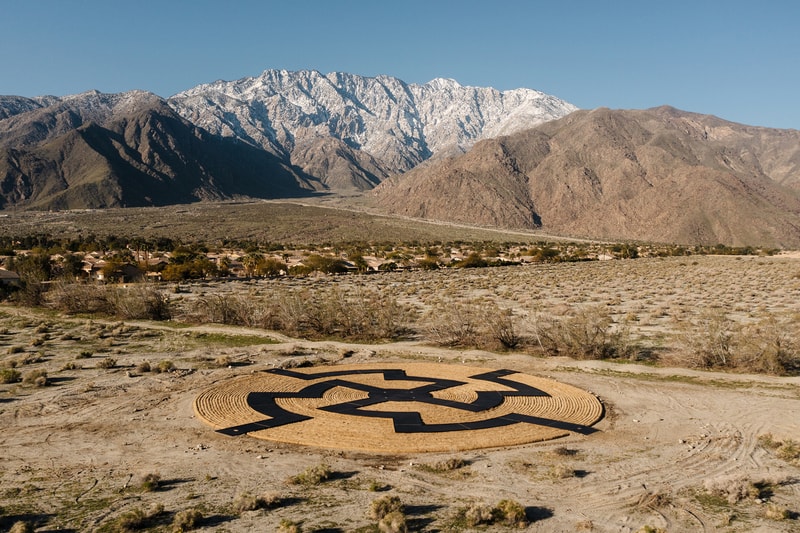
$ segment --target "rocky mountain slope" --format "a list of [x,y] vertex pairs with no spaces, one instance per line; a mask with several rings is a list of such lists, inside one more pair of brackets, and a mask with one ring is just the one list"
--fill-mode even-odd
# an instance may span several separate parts
[[500,92],[491,88],[465,87],[450,79],[436,79],[423,85],[409,84],[390,76],[366,77],[343,73],[322,74],[316,71],[267,70],[259,76],[232,81],[220,81],[195,87],[169,98],[170,105],[187,120],[215,134],[241,139],[272,152],[320,179],[333,189],[370,189],[391,174],[404,172],[437,154],[467,149],[478,140],[514,132],[569,114],[576,107],[555,97],[528,88]]
[[713,117],[664,108],[636,111],[599,109],[578,112],[527,131],[480,142],[462,156],[434,162],[383,182],[372,194],[375,205],[388,212],[422,218],[520,228],[539,228],[553,233],[603,239],[628,239],[666,242],[800,247],[800,131],[759,128],[736,124]]
[[90,92],[61,99],[50,97],[37,99],[3,98],[0,103],[0,139],[0,208],[12,206],[47,209],[90,208],[122,206],[163,205],[209,199],[223,199],[247,196],[262,197],[292,196],[323,188],[318,181],[291,168],[269,153],[234,139],[225,139],[212,135],[182,119],[160,97],[138,91],[113,95]]

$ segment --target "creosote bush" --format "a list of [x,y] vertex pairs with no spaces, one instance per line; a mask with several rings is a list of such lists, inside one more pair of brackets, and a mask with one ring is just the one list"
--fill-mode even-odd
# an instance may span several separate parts
[[629,358],[636,356],[636,350],[631,340],[629,331],[623,325],[615,325],[611,314],[600,306],[577,309],[572,315],[561,318],[541,317],[534,324],[535,344],[548,355],[564,355],[579,359]]
[[760,435],[758,439],[759,444],[766,449],[771,451],[779,458],[787,462],[796,466],[800,466],[800,443],[791,439],[782,440],[777,440],[770,434]]
[[161,478],[159,474],[155,473],[147,473],[143,478],[140,487],[143,492],[152,492],[158,490],[160,486]]
[[27,384],[31,384],[36,386],[41,387],[45,386],[49,384],[47,375],[47,371],[43,369],[37,369],[27,372],[23,378],[23,383]]
[[270,509],[278,506],[280,502],[280,498],[277,493],[268,492],[258,496],[246,492],[238,495],[232,505],[234,511],[240,514],[247,511],[254,511],[260,509]]
[[526,527],[529,523],[525,509],[522,505],[514,500],[504,499],[492,507],[483,504],[475,503],[466,508],[460,509],[458,514],[464,521],[467,526],[472,527],[484,525],[500,525],[519,528]]
[[327,464],[320,464],[320,465],[309,467],[301,473],[294,476],[289,479],[289,483],[300,485],[317,485],[331,478],[333,474],[333,472]]
[[300,524],[294,521],[287,519],[282,519],[279,525],[278,529],[279,533],[301,533],[302,529]]
[[174,533],[180,533],[194,529],[200,526],[203,519],[203,513],[197,509],[189,509],[183,510],[175,514],[172,524],[172,529]]
[[768,315],[753,323],[741,325],[724,313],[712,312],[703,314],[694,320],[683,324],[680,331],[675,337],[676,353],[672,356],[682,365],[697,368],[731,370],[782,375],[800,371],[800,348],[795,340],[797,327],[790,321],[780,321],[772,315]]
[[394,512],[398,512],[402,513],[404,507],[399,497],[391,495],[387,495],[377,499],[373,500],[370,506],[370,514],[371,518],[378,520],[382,519],[387,515]]
[[21,373],[17,370],[13,368],[0,368],[0,383],[5,384],[9,384],[18,382],[21,378]]
[[111,315],[126,319],[141,319],[166,320],[171,317],[171,306],[168,297],[156,287],[148,283],[138,283],[123,287],[89,282],[71,282],[59,281],[46,293],[48,306],[66,313],[74,314],[81,313],[99,313]]
[[406,533],[409,531],[405,515],[400,511],[393,511],[388,513],[379,520],[378,525],[378,529],[383,533]]

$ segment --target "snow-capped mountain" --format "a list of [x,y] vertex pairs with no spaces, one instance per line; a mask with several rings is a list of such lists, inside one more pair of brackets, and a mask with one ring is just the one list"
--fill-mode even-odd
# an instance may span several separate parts
[[530,89],[499,91],[491,88],[465,87],[450,79],[436,79],[423,85],[409,84],[389,76],[365,77],[344,73],[322,74],[316,71],[267,70],[259,76],[200,85],[169,98],[168,103],[187,120],[215,134],[238,138],[284,158],[333,188],[369,189],[391,174],[406,171],[435,155],[465,150],[481,139],[512,133],[567,115],[578,108],[558,98]]

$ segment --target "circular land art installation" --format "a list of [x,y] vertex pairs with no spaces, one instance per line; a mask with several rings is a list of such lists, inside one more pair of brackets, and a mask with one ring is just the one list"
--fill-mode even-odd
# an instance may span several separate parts
[[229,380],[204,391],[195,399],[194,408],[197,416],[222,434],[236,436],[247,434],[269,440],[339,449],[389,453],[442,452],[515,445],[557,438],[573,432],[589,434],[595,431],[590,427],[603,417],[603,407],[599,400],[588,392],[551,380],[509,370],[494,370],[456,365],[416,363],[383,363],[270,370]]

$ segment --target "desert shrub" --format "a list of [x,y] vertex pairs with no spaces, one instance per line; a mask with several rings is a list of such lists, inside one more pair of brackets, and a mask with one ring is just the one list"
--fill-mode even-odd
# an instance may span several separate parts
[[164,513],[163,505],[157,504],[147,512],[139,508],[132,509],[122,514],[107,527],[100,529],[105,530],[125,533],[130,532],[143,530],[152,526],[155,519]]
[[763,508],[762,513],[765,518],[772,520],[786,520],[792,517],[792,513],[788,509],[777,504],[771,502],[766,504]]
[[96,364],[97,368],[106,369],[112,369],[117,365],[117,361],[113,358],[109,357],[106,357],[99,360]]
[[14,345],[16,346],[11,346],[7,349],[7,353],[10,354],[15,354],[24,352],[25,348],[24,347],[19,345]]
[[272,309],[267,303],[247,295],[214,294],[204,296],[195,300],[190,310],[193,320],[201,322],[208,322],[255,327],[269,327],[273,322]]
[[561,318],[539,318],[534,324],[535,341],[544,352],[551,355],[564,355],[580,359],[597,359],[631,357],[637,353],[629,332],[625,327],[615,325],[612,317],[608,311],[599,306],[578,309],[573,315]]
[[779,321],[775,316],[769,315],[752,324],[739,324],[723,313],[704,313],[693,321],[683,324],[676,336],[676,357],[679,363],[690,367],[712,369],[722,369],[783,375],[800,371],[800,350],[791,332],[792,323]]
[[43,369],[35,369],[26,373],[22,381],[26,384],[32,384],[39,387],[46,386],[48,383],[47,375],[47,371]]
[[25,521],[16,521],[9,530],[9,533],[34,533],[35,529],[33,525],[29,522]]
[[478,343],[479,335],[483,320],[482,316],[477,305],[456,302],[448,305],[440,304],[436,306],[427,313],[423,321],[427,324],[426,332],[431,341],[441,346],[474,346]]
[[136,370],[141,373],[150,372],[151,370],[151,365],[149,361],[144,361],[142,362],[141,362],[137,365]]
[[258,510],[259,509],[268,509],[276,507],[280,504],[280,496],[276,493],[268,492],[258,496],[246,492],[238,495],[232,505],[234,511],[241,514],[242,512]]
[[525,527],[528,523],[525,508],[520,504],[514,500],[504,499],[499,502],[495,507],[493,513],[496,517],[496,521],[510,527]]
[[493,508],[490,506],[476,503],[469,506],[464,512],[464,518],[467,526],[474,527],[484,524],[492,524],[494,520]]
[[430,464],[421,464],[420,468],[429,472],[440,473],[449,472],[463,468],[469,465],[469,462],[461,458],[455,457],[440,461]]
[[377,499],[373,500],[370,506],[370,516],[374,519],[379,520],[391,513],[396,512],[403,512],[403,505],[399,497],[387,495]]
[[121,288],[116,288],[109,291],[110,312],[120,318],[127,319],[169,320],[172,315],[169,297],[154,286],[147,283],[137,283]]
[[301,533],[302,529],[299,523],[288,519],[282,519],[279,525],[278,529],[279,533]]
[[140,485],[140,489],[144,492],[152,492],[158,490],[160,486],[161,478],[159,474],[155,473],[149,473],[143,476],[142,481]]
[[705,313],[692,322],[684,325],[678,334],[677,343],[679,349],[685,358],[685,362],[689,367],[704,368],[712,368],[717,367],[728,368],[733,366],[734,358],[734,346],[736,335],[737,324],[723,313]]
[[511,309],[501,309],[496,306],[492,306],[485,315],[484,323],[486,327],[489,338],[500,345],[503,349],[513,349],[519,346],[524,340],[517,325],[514,313]]
[[529,524],[524,506],[513,500],[505,499],[499,502],[493,507],[475,503],[466,508],[460,509],[458,514],[467,526],[472,527],[484,525],[503,525],[509,527],[524,527]]
[[370,340],[391,339],[399,337],[405,329],[404,322],[410,315],[410,308],[399,303],[395,297],[372,290],[357,290],[349,293],[336,288],[322,290],[294,292],[290,291],[275,295],[277,305],[275,327],[291,334],[315,337],[337,337],[361,340]]
[[165,373],[170,372],[176,368],[173,362],[169,360],[161,360],[156,366],[151,368],[154,371],[158,373]]
[[6,384],[15,383],[21,380],[21,376],[20,372],[13,368],[0,368],[0,383]]
[[549,473],[550,477],[557,479],[564,479],[568,478],[575,477],[576,473],[575,470],[568,466],[561,463],[559,463],[550,468]]
[[333,472],[329,466],[325,464],[320,464],[320,465],[309,467],[301,473],[290,478],[289,483],[301,485],[317,485],[331,478]]
[[125,512],[116,519],[114,525],[116,531],[127,532],[143,530],[149,526],[150,518],[143,510],[137,508]]
[[745,326],[741,329],[734,360],[735,368],[751,372],[760,372],[778,375],[783,375],[800,370],[800,351],[793,337],[790,333],[789,324],[779,322],[774,316],[768,316],[756,323]]
[[779,458],[791,464],[800,466],[800,443],[791,439],[783,441],[779,440],[775,440],[771,433],[759,436],[758,441],[761,446],[773,452]]
[[404,533],[408,532],[408,527],[405,515],[400,511],[393,511],[388,513],[379,520],[378,525],[379,530],[384,533]]
[[760,494],[760,489],[752,482],[745,477],[737,476],[725,476],[720,478],[707,479],[704,483],[704,488],[707,493],[716,497],[722,498],[732,505],[749,498],[757,498]]
[[69,314],[86,313],[110,313],[113,307],[109,299],[109,288],[102,284],[87,282],[71,282],[62,280],[55,283],[47,295],[47,303],[50,307]]
[[641,496],[637,502],[636,507],[642,509],[657,509],[669,506],[672,502],[672,498],[670,494],[663,492],[656,491],[654,492],[647,492]]
[[203,513],[197,509],[186,509],[188,510],[179,511],[174,517],[172,524],[172,528],[175,533],[179,533],[192,530],[198,527],[203,519]]

